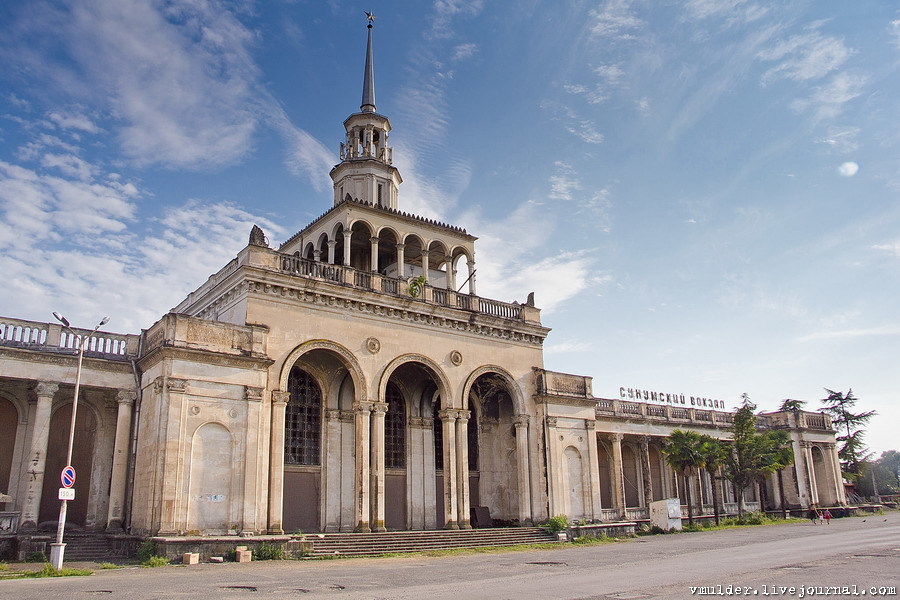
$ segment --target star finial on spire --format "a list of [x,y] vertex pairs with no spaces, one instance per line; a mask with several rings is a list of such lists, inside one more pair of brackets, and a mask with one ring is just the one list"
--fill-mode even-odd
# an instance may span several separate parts
[[364,11],[365,14],[367,19],[368,24],[367,27],[372,29],[374,21],[376,17],[375,16],[372,12],[368,11]]

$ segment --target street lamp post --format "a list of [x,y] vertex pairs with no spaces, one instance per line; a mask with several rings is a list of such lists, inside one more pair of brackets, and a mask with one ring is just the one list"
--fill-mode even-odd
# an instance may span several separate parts
[[[70,425],[67,455],[65,466],[71,465],[74,439],[77,407],[79,396],[80,384],[84,351],[85,347],[91,338],[96,334],[100,327],[104,325],[109,321],[109,317],[104,317],[88,336],[80,336],[73,402]],[[51,545],[51,563],[56,570],[61,570],[63,564],[65,545],[63,541],[67,510],[67,500],[62,498],[59,515],[56,542]],[[73,335],[78,336],[72,329],[68,320],[58,312],[53,312],[53,316]]]

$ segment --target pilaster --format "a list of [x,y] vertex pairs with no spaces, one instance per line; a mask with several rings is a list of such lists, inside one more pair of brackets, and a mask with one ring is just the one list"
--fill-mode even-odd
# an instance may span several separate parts
[[[457,465],[456,441],[455,437],[457,410],[443,410],[439,412],[442,424],[444,467],[444,497],[445,529],[459,529],[458,518]],[[423,259],[427,255],[423,252]]]
[[51,410],[54,396],[59,388],[58,384],[50,382],[38,382],[34,389],[36,400],[31,438],[31,446],[28,457],[28,477],[24,499],[21,506],[22,514],[21,530],[32,530],[37,528],[38,522],[49,438]]
[[290,397],[289,392],[281,391],[273,391],[272,396],[269,468],[268,521],[268,533],[274,535],[283,534],[283,495],[284,473],[284,440],[286,407]]
[[133,409],[137,394],[130,390],[119,390],[116,396],[117,414],[109,497],[109,507],[107,521],[107,531],[114,532],[123,530],[125,496],[129,452],[129,443]]
[[519,522],[524,525],[533,521],[531,509],[531,495],[529,459],[529,433],[531,418],[526,414],[517,414],[514,419],[516,442],[517,476],[519,503]]

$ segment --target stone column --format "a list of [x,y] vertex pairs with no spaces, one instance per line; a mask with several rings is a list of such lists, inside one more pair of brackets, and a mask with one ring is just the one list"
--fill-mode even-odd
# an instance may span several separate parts
[[598,521],[602,516],[602,509],[600,485],[599,460],[597,445],[596,426],[596,421],[589,420],[585,421],[586,437],[588,444],[589,472],[589,476],[591,499],[591,518]]
[[355,516],[357,532],[370,532],[370,446],[370,422],[373,403],[368,401],[359,401],[354,403],[355,419],[355,437],[356,499]]
[[272,391],[272,405],[269,459],[268,533],[275,535],[283,534],[283,499],[285,414],[290,395],[288,391]]
[[335,264],[335,249],[337,242],[336,240],[330,240],[327,242],[328,248],[328,259],[327,257],[328,264]]
[[468,280],[469,294],[476,295],[475,280],[475,264],[474,260],[467,261],[468,271]]
[[625,490],[622,451],[622,446],[623,434],[619,433],[613,433],[609,438],[612,444],[613,454],[613,496],[614,506],[619,512],[620,518],[625,519]]
[[352,231],[348,230],[344,230],[343,233],[344,240],[343,253],[343,266],[350,266],[351,262],[351,243]]
[[423,273],[426,283],[429,281],[429,252],[423,248],[422,250],[421,257]]
[[373,531],[381,532],[386,531],[385,524],[385,416],[388,409],[388,403],[374,402],[371,416],[371,455],[372,485],[371,489],[372,503],[371,524]]
[[529,459],[529,447],[528,443],[530,416],[526,414],[517,414],[514,419],[516,443],[517,475],[519,502],[519,520],[521,525],[530,524],[532,521]]
[[649,446],[649,436],[644,436],[640,439],[641,459],[641,467],[643,484],[644,506],[649,509],[649,505],[652,500],[652,477],[650,461]]
[[371,253],[370,267],[371,271],[377,273],[379,267],[378,262],[378,258],[379,238],[374,236],[370,237],[370,255]]
[[341,446],[340,450],[341,456],[341,490],[340,501],[341,507],[340,528],[341,532],[353,532],[356,526],[355,511],[355,469],[354,424],[355,413],[351,410],[342,410],[340,416],[341,438]]
[[323,491],[325,515],[325,532],[332,532],[339,531],[341,523],[341,465],[343,457],[341,450],[341,421],[342,411],[335,409],[325,409],[325,459],[323,483]]
[[128,390],[119,390],[116,395],[117,407],[117,418],[114,443],[112,468],[109,497],[109,506],[107,522],[107,531],[113,532],[122,531],[124,518],[125,491],[126,485],[130,435],[133,406],[136,399],[136,392]]
[[405,278],[405,244],[400,243],[396,245],[397,255],[397,262],[398,272],[397,277],[401,279]]
[[455,437],[457,410],[441,410],[439,414],[442,424],[443,442],[444,501],[445,529],[459,529],[458,519],[457,464],[456,441]]
[[429,417],[422,417],[423,427],[422,433],[423,443],[423,464],[424,470],[423,474],[424,490],[423,508],[424,514],[424,529],[435,529],[437,525],[436,503],[436,482],[434,436],[433,432],[434,424],[434,419]]
[[446,290],[455,290],[455,283],[452,256],[449,255],[445,257],[446,271]]
[[51,411],[54,394],[59,390],[59,384],[48,382],[38,382],[34,390],[36,397],[36,406],[31,437],[31,446],[28,457],[27,485],[25,489],[24,499],[21,505],[21,530],[37,529],[46,461],[49,440]]
[[321,250],[317,249],[314,249],[313,254],[313,260],[316,262],[321,262],[321,254],[322,256]]
[[563,466],[558,442],[557,423],[557,416],[547,416],[545,420],[547,429],[547,481],[549,490],[549,516],[555,516],[567,512],[564,491]]
[[457,473],[458,487],[458,504],[457,521],[460,529],[471,529],[470,518],[469,487],[468,454],[468,429],[467,424],[472,412],[468,410],[458,410],[457,414],[456,427]]

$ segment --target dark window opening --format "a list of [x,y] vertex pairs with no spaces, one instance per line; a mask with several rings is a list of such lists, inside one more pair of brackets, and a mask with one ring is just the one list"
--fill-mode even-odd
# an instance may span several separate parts
[[385,418],[385,468],[405,468],[406,464],[405,457],[405,428],[406,422],[405,401],[398,387],[394,384],[389,382],[386,389],[386,397],[388,408]]
[[285,416],[285,454],[284,461],[286,465],[320,465],[321,427],[321,391],[316,381],[304,370],[294,367],[289,377],[288,386],[290,397]]

